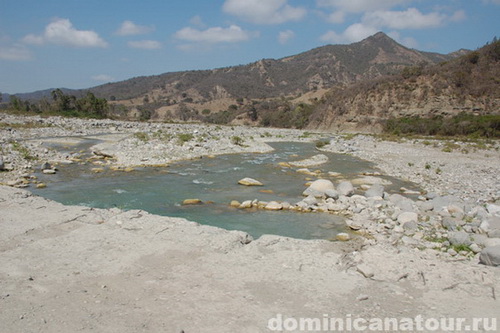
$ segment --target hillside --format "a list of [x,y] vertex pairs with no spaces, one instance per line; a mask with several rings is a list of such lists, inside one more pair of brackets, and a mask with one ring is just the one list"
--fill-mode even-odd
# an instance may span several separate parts
[[[326,89],[339,84],[346,85],[384,75],[397,73],[406,66],[425,63],[434,64],[456,57],[456,54],[445,55],[425,52],[409,49],[399,44],[383,33],[380,32],[362,41],[348,45],[327,45],[300,54],[279,59],[263,59],[251,64],[217,69],[166,73],[162,75],[138,77],[115,83],[110,83],[87,89],[99,97],[103,97],[116,104],[126,105],[128,108],[142,106],[154,112],[162,107],[174,106],[182,103],[198,104],[228,98],[235,100],[239,98],[258,99],[274,98],[282,96],[296,96],[320,89]],[[16,95],[22,99],[38,99],[44,96],[50,96],[50,90]],[[62,90],[77,96],[82,95],[82,91]]]
[[328,91],[317,106],[309,119],[308,127],[320,129],[368,129],[372,131],[377,128],[381,129],[386,119],[419,116],[424,117],[455,116],[462,112],[480,115],[500,113],[500,42],[495,41],[476,51],[468,53],[456,59],[433,66],[413,66],[405,68],[399,75],[388,76],[356,83],[346,87],[337,86]]
[[270,98],[285,95],[300,94],[316,89],[329,88],[336,84],[347,84],[382,75],[399,72],[402,67],[422,63],[436,63],[453,58],[453,55],[442,55],[411,50],[400,45],[383,33],[378,33],[362,41],[349,45],[327,45],[296,55],[277,60],[265,59],[246,65],[209,70],[168,73],[156,76],[141,77],[97,87],[91,89],[96,95],[110,99],[112,96],[118,100],[125,100],[152,94],[160,104],[164,105],[185,100],[199,102],[227,97],[236,98]]

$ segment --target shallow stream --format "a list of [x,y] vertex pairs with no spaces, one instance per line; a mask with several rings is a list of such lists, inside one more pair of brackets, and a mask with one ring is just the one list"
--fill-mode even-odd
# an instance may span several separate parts
[[[31,189],[36,194],[68,205],[84,205],[99,208],[141,209],[158,215],[182,217],[200,223],[232,230],[241,230],[247,232],[256,238],[263,234],[272,234],[305,239],[321,238],[326,239],[333,238],[337,233],[347,231],[342,217],[326,213],[302,213],[287,211],[242,210],[230,207],[231,200],[243,201],[256,199],[266,201],[287,201],[293,204],[301,200],[308,176],[296,172],[296,168],[283,168],[277,163],[301,160],[320,153],[329,156],[329,162],[309,169],[321,170],[324,176],[330,171],[341,173],[343,179],[359,178],[361,173],[377,171],[371,163],[347,155],[318,152],[312,143],[301,143],[285,142],[270,144],[275,150],[269,153],[251,154],[235,154],[178,162],[164,168],[141,168],[129,173],[113,171],[108,169],[102,173],[93,173],[90,168],[97,167],[91,164],[62,166],[56,175],[38,175],[41,180],[49,186],[44,189]],[[265,186],[253,187],[240,186],[236,183],[243,177],[254,178],[262,182]],[[401,186],[412,187],[411,185],[390,177],[383,177],[394,184],[385,188],[390,192],[397,192]],[[182,206],[182,200],[192,198],[200,199],[206,204]],[[335,183],[342,179],[329,177]],[[86,141],[83,145],[88,146],[90,141]],[[72,150],[81,149],[78,145]]]

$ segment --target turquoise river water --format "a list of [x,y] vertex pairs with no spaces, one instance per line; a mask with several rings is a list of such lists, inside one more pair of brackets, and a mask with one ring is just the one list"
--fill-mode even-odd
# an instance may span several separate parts
[[[228,206],[231,200],[243,201],[256,199],[267,201],[275,200],[295,203],[301,200],[306,181],[306,175],[298,173],[293,169],[280,167],[278,163],[304,159],[319,153],[312,143],[298,143],[286,142],[270,144],[275,150],[269,153],[258,153],[232,154],[175,163],[166,168],[140,168],[133,172],[127,173],[108,170],[98,174],[90,172],[93,165],[75,165],[61,166],[57,175],[38,175],[41,181],[47,183],[48,187],[44,189],[32,189],[33,193],[68,205],[82,205],[99,208],[141,209],[159,215],[181,217],[204,224],[215,226],[231,230],[239,230],[247,232],[255,238],[263,234],[273,234],[304,239],[322,238],[326,239],[334,237],[337,233],[347,231],[342,217],[326,213],[302,213],[287,211],[241,210]],[[340,172],[346,179],[359,177],[360,173],[376,171],[371,163],[346,155],[320,152],[329,157],[329,162],[310,169],[315,170]],[[238,180],[245,177],[255,178],[265,184],[261,187],[249,187],[238,185]],[[182,206],[182,201],[189,198],[197,198],[210,204]],[[398,187],[411,185],[389,177],[383,177],[393,182],[392,187],[386,188],[390,191],[397,191]],[[330,178],[335,183],[340,179]]]

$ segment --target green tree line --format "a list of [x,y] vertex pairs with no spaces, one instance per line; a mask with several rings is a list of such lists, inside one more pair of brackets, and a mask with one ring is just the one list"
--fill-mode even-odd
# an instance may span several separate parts
[[51,92],[51,99],[43,98],[35,102],[25,101],[14,95],[10,96],[10,101],[8,107],[8,109],[19,112],[43,114],[58,114],[67,116],[91,118],[104,118],[108,116],[109,108],[108,101],[104,98],[97,98],[92,92],[87,92],[85,96],[78,98],[72,95],[65,95],[61,89],[56,89]]

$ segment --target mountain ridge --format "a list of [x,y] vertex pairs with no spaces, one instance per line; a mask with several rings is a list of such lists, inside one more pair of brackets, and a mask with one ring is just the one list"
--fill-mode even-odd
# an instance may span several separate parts
[[[85,89],[61,89],[66,93],[80,96],[89,91],[100,97],[120,101],[155,96],[155,107],[171,105],[187,99],[198,103],[223,97],[238,98],[266,98],[302,94],[317,89],[326,89],[338,84],[350,84],[362,80],[399,72],[403,67],[420,63],[436,63],[454,58],[453,54],[446,55],[409,49],[396,42],[383,32],[379,32],[359,42],[345,45],[325,45],[298,54],[276,59],[263,59],[244,65],[225,67],[207,70],[196,70],[172,72],[147,76],[140,76],[117,82],[113,82]],[[50,96],[51,89],[15,95],[20,98],[30,100]]]

